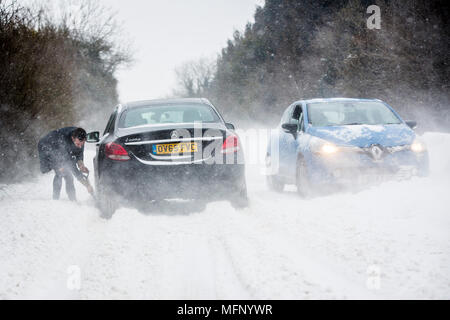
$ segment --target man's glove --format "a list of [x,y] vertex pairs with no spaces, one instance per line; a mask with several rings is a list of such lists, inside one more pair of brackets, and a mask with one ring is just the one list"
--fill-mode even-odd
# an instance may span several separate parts
[[89,174],[89,169],[84,165],[83,161],[79,160],[77,163],[80,171],[83,173]]

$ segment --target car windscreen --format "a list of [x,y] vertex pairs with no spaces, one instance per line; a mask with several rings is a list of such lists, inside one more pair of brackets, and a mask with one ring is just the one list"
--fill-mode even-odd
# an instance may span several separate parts
[[138,107],[126,110],[121,116],[119,122],[119,128],[126,128],[144,125],[159,124],[203,122],[210,123],[222,122],[214,109],[207,105],[199,104],[186,104],[178,105],[171,104],[169,105],[157,105]]
[[387,106],[380,102],[372,101],[340,101],[336,102],[326,102],[308,103],[308,122],[313,126],[321,127],[326,126],[355,125],[365,124],[370,125],[375,125],[398,124],[402,122]]

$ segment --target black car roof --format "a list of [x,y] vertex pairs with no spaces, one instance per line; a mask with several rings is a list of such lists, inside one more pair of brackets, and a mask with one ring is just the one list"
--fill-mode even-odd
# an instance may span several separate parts
[[175,105],[180,104],[201,104],[210,106],[217,114],[221,121],[225,123],[225,121],[219,111],[215,107],[208,99],[204,98],[178,98],[176,99],[163,99],[145,100],[130,102],[118,105],[117,110],[118,114],[121,114],[128,109],[148,106],[155,105],[167,105],[171,104]]
[[213,105],[206,99],[204,98],[181,98],[179,99],[164,99],[146,100],[130,102],[126,103],[122,105],[122,108],[125,109],[140,107],[153,105],[166,104],[177,104],[188,103],[205,104],[211,106]]

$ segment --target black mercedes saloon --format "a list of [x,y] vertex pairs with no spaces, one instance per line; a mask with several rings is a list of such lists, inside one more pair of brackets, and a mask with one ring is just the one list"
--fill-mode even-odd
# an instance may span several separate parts
[[248,206],[244,156],[241,144],[232,124],[226,122],[214,106],[206,99],[172,99],[133,102],[117,106],[111,115],[102,137],[96,132],[88,133],[88,142],[97,143],[96,154],[94,161],[95,180],[97,204],[104,218],[110,218],[121,205],[137,203],[141,205],[153,201],[173,199],[200,199],[204,201],[229,200],[234,207],[238,208]]

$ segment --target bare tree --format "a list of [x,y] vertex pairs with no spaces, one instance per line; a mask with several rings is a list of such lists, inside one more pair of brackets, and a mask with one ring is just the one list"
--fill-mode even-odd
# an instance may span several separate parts
[[37,165],[36,158],[36,144],[40,136],[52,129],[77,124],[89,114],[89,121],[97,123],[95,119],[103,119],[117,101],[117,81],[114,75],[116,68],[130,60],[130,55],[118,45],[118,35],[113,13],[92,0],[65,0],[64,3],[73,5],[63,7],[58,11],[51,7],[49,2],[44,6],[36,1],[32,7],[25,7],[15,0],[0,0],[0,148],[5,151],[0,152],[0,180],[16,180],[32,175]]
[[175,71],[179,88],[174,93],[176,96],[197,97],[205,95],[210,90],[216,69],[215,59],[203,58],[200,59],[188,61],[179,66]]

